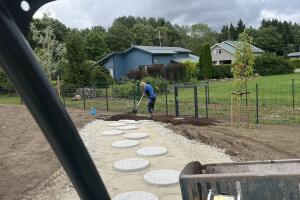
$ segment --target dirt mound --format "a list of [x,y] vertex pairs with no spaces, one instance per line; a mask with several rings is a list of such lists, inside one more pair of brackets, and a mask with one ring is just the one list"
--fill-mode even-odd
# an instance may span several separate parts
[[[184,124],[198,126],[204,126],[215,125],[215,124],[217,121],[213,119],[199,118],[183,117],[177,118],[176,116],[172,116],[158,115],[157,117],[156,115],[154,121],[157,121],[165,123],[170,123],[174,125],[182,125]],[[137,120],[142,120],[151,119],[148,117],[135,115],[131,113],[127,113],[123,114],[120,114],[114,115],[108,118],[104,119],[106,121],[117,121],[122,119]]]

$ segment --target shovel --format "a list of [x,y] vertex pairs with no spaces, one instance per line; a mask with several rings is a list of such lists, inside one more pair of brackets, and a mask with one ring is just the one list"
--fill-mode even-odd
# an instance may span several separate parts
[[132,111],[133,114],[137,114],[138,110],[138,107],[141,101],[142,101],[142,96],[141,98],[137,105]]

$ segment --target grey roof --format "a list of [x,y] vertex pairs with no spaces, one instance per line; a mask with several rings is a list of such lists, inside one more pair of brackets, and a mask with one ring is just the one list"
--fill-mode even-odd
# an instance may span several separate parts
[[[217,45],[232,53],[233,55],[235,52],[235,48],[240,44],[245,42],[242,41],[225,41],[221,43],[218,43],[211,48],[213,48]],[[265,52],[261,49],[253,45],[251,45],[251,50],[252,48],[253,53],[263,53]]]
[[287,55],[289,57],[300,56],[300,52],[292,52]]
[[191,62],[195,63],[199,61],[199,57],[191,54],[188,54],[190,55],[186,58],[187,57],[183,58],[174,58],[171,60],[178,63],[182,63],[186,61],[186,60],[190,60]]
[[152,46],[134,46],[134,47],[148,52],[152,54],[175,54],[179,52],[184,53],[189,53],[193,51],[189,50],[179,47],[168,47]]

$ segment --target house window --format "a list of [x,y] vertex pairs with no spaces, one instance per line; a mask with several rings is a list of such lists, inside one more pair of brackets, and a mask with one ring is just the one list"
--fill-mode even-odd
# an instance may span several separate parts
[[147,73],[147,66],[145,65],[143,66],[137,66],[138,71],[143,71],[146,75]]
[[214,54],[221,54],[221,49],[215,49],[214,52]]

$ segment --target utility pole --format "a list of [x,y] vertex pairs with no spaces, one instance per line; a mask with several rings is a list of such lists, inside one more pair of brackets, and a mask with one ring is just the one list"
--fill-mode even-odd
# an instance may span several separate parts
[[160,29],[159,32],[159,38],[160,48],[161,46],[161,40],[160,33]]

